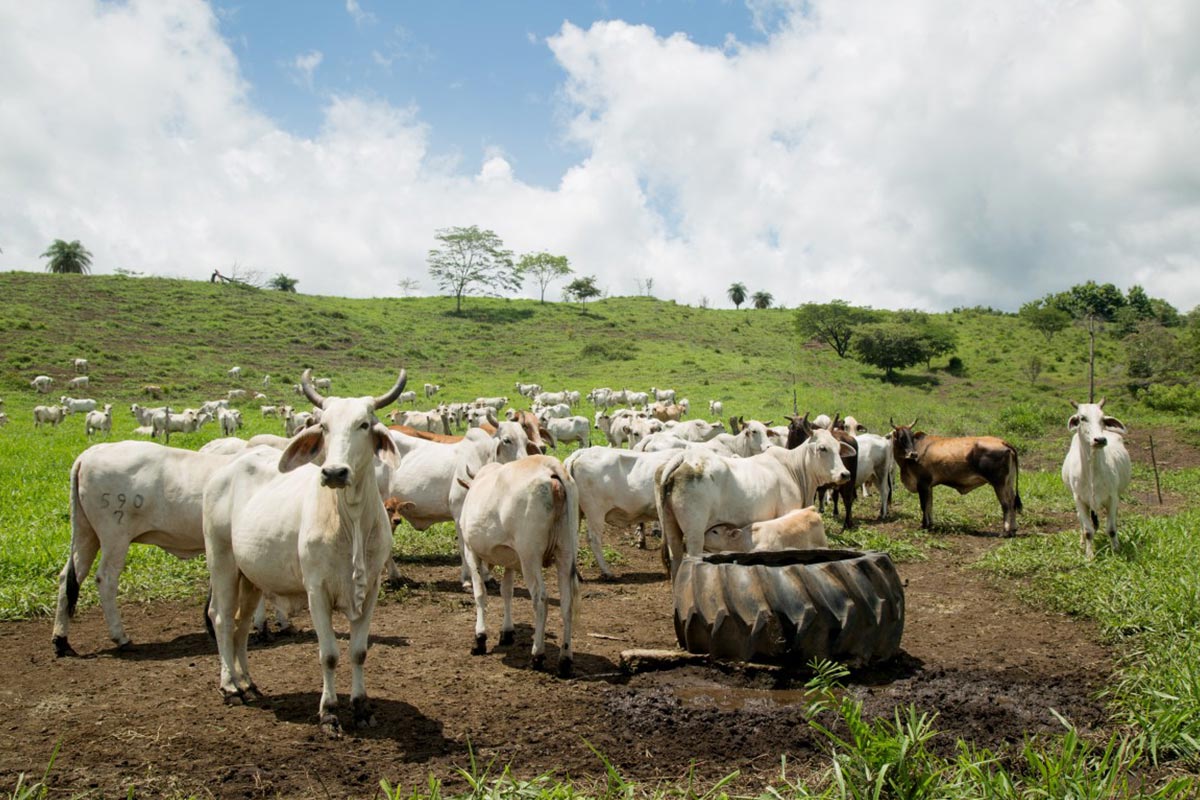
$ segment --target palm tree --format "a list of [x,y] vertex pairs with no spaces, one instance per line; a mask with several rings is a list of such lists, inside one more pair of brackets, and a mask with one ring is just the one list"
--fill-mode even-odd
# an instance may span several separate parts
[[730,286],[727,293],[730,300],[735,304],[735,308],[740,308],[740,305],[746,301],[748,291],[745,285],[739,281]]
[[752,299],[753,304],[756,309],[765,309],[770,307],[773,302],[773,296],[770,292],[764,291],[758,291],[753,294]]
[[279,273],[267,282],[268,289],[269,288],[285,292],[296,293],[296,286],[299,280],[281,273]]
[[57,238],[41,257],[50,259],[46,269],[50,272],[60,274],[68,273],[85,274],[90,272],[92,255],[77,239],[69,243]]

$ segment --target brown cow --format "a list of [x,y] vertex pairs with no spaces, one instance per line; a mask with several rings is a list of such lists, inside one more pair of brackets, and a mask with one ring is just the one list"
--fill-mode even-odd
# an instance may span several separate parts
[[[850,473],[849,480],[838,484],[828,484],[818,487],[817,495],[820,505],[820,511],[824,512],[824,495],[827,489],[834,492],[834,514],[837,514],[836,500],[840,495],[845,508],[844,529],[853,527],[852,509],[857,493],[857,478],[858,460],[856,439],[842,430],[830,431],[839,443],[853,448],[854,455],[848,456],[840,455],[843,465]],[[814,427],[806,414],[802,417],[796,415],[786,416],[789,421],[786,447],[793,450],[811,437]]]
[[[545,449],[542,437],[548,437],[548,433],[538,425],[536,417],[527,411],[520,411],[514,418],[523,428],[532,445],[536,447],[536,452],[532,449],[527,450],[529,455],[543,454]],[[420,430],[404,425],[389,425],[389,429],[412,437],[440,443],[452,444],[460,441],[464,438],[459,435],[442,434]],[[496,428],[488,423],[482,423],[479,428],[490,435],[496,433]]]
[[947,484],[963,495],[985,484],[992,486],[1001,505],[1005,536],[1014,535],[1017,529],[1016,512],[1023,510],[1018,488],[1018,457],[1014,446],[994,436],[947,438],[912,430],[916,423],[915,419],[909,426],[897,426],[892,422],[892,438],[895,460],[899,465],[903,484],[911,492],[918,493],[922,510],[922,529],[932,528],[932,487]]
[[684,406],[677,404],[669,404],[657,402],[650,407],[650,415],[662,422],[673,421],[680,421],[687,411]]

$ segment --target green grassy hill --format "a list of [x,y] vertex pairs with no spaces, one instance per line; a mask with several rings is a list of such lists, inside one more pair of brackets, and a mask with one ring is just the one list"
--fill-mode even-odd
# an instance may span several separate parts
[[[642,297],[613,298],[579,306],[531,301],[469,298],[462,316],[455,315],[450,298],[352,299],[298,295],[168,279],[9,273],[0,275],[4,312],[0,320],[0,393],[14,422],[27,425],[36,396],[27,382],[38,373],[55,378],[54,398],[65,391],[73,357],[88,357],[93,381],[87,396],[114,403],[123,419],[127,403],[144,399],[139,390],[146,383],[163,385],[173,406],[195,405],[234,387],[224,374],[234,364],[242,366],[246,388],[257,388],[264,373],[272,375],[271,401],[286,402],[304,366],[334,378],[335,393],[380,391],[401,365],[409,371],[411,389],[427,381],[445,386],[439,399],[462,400],[485,394],[514,394],[514,381],[538,381],[548,389],[674,387],[702,414],[709,399],[722,399],[728,413],[778,420],[792,409],[793,389],[801,411],[852,414],[876,431],[891,417],[921,420],[922,427],[945,434],[995,433],[1013,438],[1021,449],[1033,449],[1066,419],[1067,399],[1086,397],[1086,344],[1082,330],[1066,330],[1048,343],[1014,316],[968,311],[944,315],[957,331],[964,369],[956,376],[945,370],[946,358],[903,374],[898,384],[881,383],[878,370],[836,356],[830,348],[796,340],[790,310],[721,310],[696,308]],[[1110,396],[1118,414],[1127,406],[1120,383],[1121,344],[1106,339],[1101,345],[1098,393]],[[1045,364],[1037,384],[1031,383],[1026,367],[1034,354]],[[1176,424],[1156,416],[1154,424]]]

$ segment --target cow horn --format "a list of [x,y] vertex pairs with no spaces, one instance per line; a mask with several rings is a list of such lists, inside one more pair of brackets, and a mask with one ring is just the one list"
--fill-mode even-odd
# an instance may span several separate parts
[[405,387],[407,379],[406,371],[402,368],[394,385],[384,395],[374,398],[374,408],[379,409],[388,405],[395,401]]
[[914,417],[913,421],[912,422],[908,427],[911,429],[915,429],[915,427],[918,421],[918,418]]
[[1100,409],[1103,409],[1103,405],[1104,406],[1106,401],[1106,397],[1102,397],[1098,404],[1097,404]]
[[1079,404],[1074,401],[1075,400],[1070,400],[1069,402],[1073,409],[1078,410]]
[[306,368],[301,377],[301,387],[305,396],[317,407],[324,408],[326,400],[312,385],[312,372],[311,368]]

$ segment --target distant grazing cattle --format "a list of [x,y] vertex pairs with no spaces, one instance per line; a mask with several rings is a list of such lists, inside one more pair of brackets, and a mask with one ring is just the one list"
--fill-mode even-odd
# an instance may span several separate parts
[[73,361],[73,365],[76,372],[80,374],[86,374],[89,370],[89,363],[87,359],[83,358],[75,358]]
[[86,375],[81,375],[68,380],[68,389],[75,390],[89,387],[90,378]]
[[240,380],[241,376],[241,368],[237,366],[234,366],[227,371],[227,375],[230,379],[235,381]]
[[1120,493],[1128,487],[1131,479],[1131,460],[1122,440],[1127,430],[1120,420],[1102,413],[1105,399],[1096,404],[1072,404],[1077,411],[1068,419],[1068,428],[1074,433],[1062,469],[1062,480],[1072,493],[1081,527],[1081,542],[1088,560],[1094,557],[1093,538],[1099,523],[1099,515],[1104,514],[1111,547],[1114,552],[1118,551],[1117,514]]
[[52,428],[61,423],[68,413],[65,407],[58,405],[54,406],[36,405],[33,410],[35,428],[41,428],[43,424],[49,424]]
[[30,381],[30,385],[39,393],[48,393],[53,383],[53,378],[45,375],[39,375]]
[[87,413],[85,420],[85,432],[87,437],[90,438],[94,432],[101,432],[107,435],[111,431],[112,415],[112,404],[106,404],[103,411],[92,410]]
[[424,394],[427,399],[433,397],[441,389],[440,385],[425,383],[424,386]]
[[902,482],[908,490],[919,495],[922,512],[922,529],[932,528],[932,488],[938,485],[949,485],[963,495],[985,484],[992,486],[1001,505],[1005,535],[1014,535],[1017,529],[1016,513],[1023,509],[1018,487],[1018,457],[1014,447],[1001,439],[991,436],[946,438],[914,430],[916,419],[909,426],[893,426],[892,437],[894,457],[900,468]]

